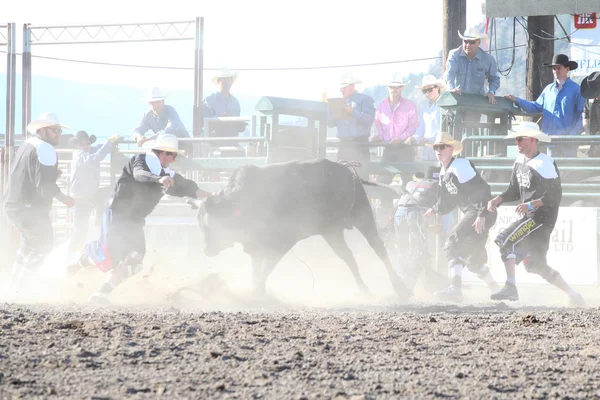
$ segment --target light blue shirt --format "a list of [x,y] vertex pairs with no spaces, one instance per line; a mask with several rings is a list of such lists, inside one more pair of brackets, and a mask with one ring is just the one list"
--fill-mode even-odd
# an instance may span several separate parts
[[583,133],[582,116],[586,101],[581,94],[579,85],[570,79],[567,79],[559,91],[556,82],[545,87],[543,91],[535,101],[530,101],[517,97],[515,103],[524,111],[528,113],[542,113],[543,118],[542,123],[542,131],[549,135],[575,135]]
[[72,197],[77,198],[89,198],[94,196],[99,189],[100,179],[100,163],[109,153],[112,147],[110,142],[107,142],[103,145],[93,146],[91,152],[81,149],[74,150],[71,165],[71,175],[70,192]]
[[228,98],[219,91],[208,96],[203,103],[203,117],[222,117],[226,113],[230,116],[240,116],[241,111],[241,107],[238,99],[231,95]]
[[346,99],[346,103],[352,106],[353,110],[350,119],[334,120],[328,107],[327,122],[328,126],[333,127],[337,127],[337,137],[341,139],[346,138],[354,138],[366,136],[370,136],[370,130],[375,118],[375,111],[374,100],[369,96],[356,91],[352,96]]
[[[426,138],[428,143],[433,143],[437,134],[440,132],[441,122],[441,109],[435,103],[431,103],[428,101],[424,106],[419,117],[419,125],[415,134],[420,138]],[[425,146],[424,145],[422,159],[425,160],[437,160],[435,153],[431,147]]]
[[[546,86],[538,98],[534,101],[530,101],[520,98],[516,98],[515,104],[527,113],[542,113],[542,131],[549,135],[580,135],[584,130],[582,123],[582,115],[586,101],[580,93],[580,86],[568,77],[559,91],[556,81]],[[562,153],[558,156],[569,157],[576,157],[577,153],[577,145],[562,145],[558,146],[548,146],[549,149],[560,147]]]
[[[241,107],[238,99],[231,95],[227,97],[220,92],[216,92],[208,96],[203,102],[203,117],[241,116]],[[214,124],[210,125],[217,133],[216,136],[228,137],[233,136],[238,136],[238,133],[244,131],[246,125],[243,123],[219,123],[219,125]]]
[[174,107],[165,104],[159,115],[155,116],[152,110],[150,110],[144,114],[140,123],[134,130],[133,133],[137,133],[144,135],[148,130],[152,130],[156,134],[160,131],[164,131],[165,134],[172,134],[178,137],[190,137],[178,114]]
[[[473,59],[469,60],[461,45],[461,47],[450,51],[448,57],[446,64],[446,71],[444,75],[444,79],[447,83],[449,91],[460,86],[462,93],[478,94],[485,95],[488,91],[495,94],[500,86],[500,78],[498,73],[496,60],[492,55],[478,48],[476,53]],[[488,90],[484,88],[488,82]]]

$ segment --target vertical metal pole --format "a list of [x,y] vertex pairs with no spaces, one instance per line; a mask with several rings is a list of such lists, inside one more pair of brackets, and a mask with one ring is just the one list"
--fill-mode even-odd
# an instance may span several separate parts
[[[4,193],[4,189],[9,177],[14,150],[15,104],[16,64],[16,34],[15,23],[9,23],[7,26],[7,57],[6,116],[5,146],[3,150],[2,159],[2,175],[0,178],[0,193]],[[4,262],[8,265],[12,264],[14,256],[14,252],[5,250],[13,249],[14,245],[11,234],[13,225],[4,214],[3,206],[0,206],[0,237],[1,241],[0,246],[2,253],[6,255]]]
[[32,74],[31,67],[32,69],[31,60],[31,32],[29,28],[29,24],[23,24],[23,41],[22,64],[22,134],[27,138],[27,126],[31,119],[31,94]]
[[326,158],[327,150],[327,128],[326,117],[323,117],[318,120],[318,150],[317,157],[324,159]]
[[204,17],[197,18],[196,19],[195,57],[194,78],[194,102],[193,125],[193,136],[198,137],[202,136],[202,130],[203,124],[202,117],[203,86],[203,48],[204,26]]
[[4,187],[8,179],[10,173],[12,158],[14,153],[15,117],[15,95],[16,73],[16,54],[15,43],[16,39],[15,30],[15,23],[9,23],[7,27],[7,70],[6,93],[6,117],[5,140],[5,145],[3,161],[3,169],[2,184],[0,188],[2,194],[4,191]]

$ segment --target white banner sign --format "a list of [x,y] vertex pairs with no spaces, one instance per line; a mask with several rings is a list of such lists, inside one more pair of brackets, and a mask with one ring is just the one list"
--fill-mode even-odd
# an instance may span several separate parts
[[[594,71],[600,70],[600,28],[597,20],[599,13],[591,13],[587,14],[577,14],[571,17],[570,32],[573,32],[571,36],[570,53],[570,59],[578,63],[578,67],[575,71],[575,75],[587,75]],[[560,36],[559,32],[555,32],[555,36]]]
[[[598,281],[597,250],[598,224],[598,208],[586,207],[565,207],[560,209],[557,222],[550,238],[550,244],[547,256],[548,265],[559,272],[569,284],[578,285],[597,285]],[[499,210],[497,222],[490,232],[487,246],[488,254],[488,264],[495,279],[501,286],[505,281],[506,275],[498,246],[494,242],[497,234],[519,218],[515,213],[515,206],[501,206]],[[517,268],[516,275],[517,285],[521,283],[545,283],[546,281],[535,274],[527,273],[521,264]],[[464,281],[478,281],[477,277],[465,270]]]

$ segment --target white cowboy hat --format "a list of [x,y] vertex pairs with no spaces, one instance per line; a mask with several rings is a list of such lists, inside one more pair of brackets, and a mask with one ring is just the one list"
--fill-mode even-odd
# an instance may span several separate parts
[[409,82],[411,81],[405,82],[404,83],[402,76],[400,72],[396,72],[392,74],[392,79],[386,83],[386,86],[391,87],[405,86],[411,83]]
[[442,92],[446,89],[446,84],[444,80],[436,78],[434,75],[425,75],[422,80],[422,85],[420,86],[416,86],[416,89],[422,89],[427,88],[431,86],[435,86],[439,87],[441,93]]
[[537,123],[533,122],[521,122],[514,130],[510,130],[508,136],[507,134],[506,139],[513,139],[517,137],[529,137],[534,138],[542,142],[551,142],[551,137],[541,131]]
[[362,83],[362,81],[356,77],[354,75],[352,72],[345,72],[341,74],[340,83],[340,88],[353,84],[357,84]]
[[144,99],[148,102],[151,102],[163,100],[167,98],[167,94],[162,91],[159,87],[153,87],[148,90],[148,94],[146,99]]
[[152,140],[145,143],[143,147],[148,148],[152,150],[159,150],[169,152],[175,152],[179,154],[185,154],[185,152],[179,149],[178,143],[178,139],[175,135],[169,134],[159,134],[156,140]]
[[484,33],[479,32],[476,28],[470,28],[465,30],[464,35],[462,35],[458,30],[458,34],[461,39],[466,40],[482,40],[488,39],[488,35]]
[[27,126],[27,131],[32,134],[36,134],[37,130],[46,127],[54,126],[58,126],[62,129],[69,129],[69,126],[61,125],[57,116],[55,113],[43,113],[35,120],[30,122]]
[[212,83],[214,84],[218,84],[218,79],[221,78],[231,77],[235,83],[236,78],[237,80],[238,72],[236,71],[232,71],[228,68],[224,67],[219,69],[219,73],[212,78]]
[[448,145],[453,148],[453,155],[457,155],[462,151],[463,147],[462,143],[459,141],[454,139],[449,133],[445,132],[440,132],[436,135],[434,143],[427,143],[426,146],[431,147],[442,144]]

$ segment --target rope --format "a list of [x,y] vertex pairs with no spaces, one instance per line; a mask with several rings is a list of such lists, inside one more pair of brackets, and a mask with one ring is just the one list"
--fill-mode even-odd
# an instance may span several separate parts
[[361,179],[358,174],[355,168],[363,166],[360,162],[356,161],[339,160],[337,163],[348,168],[352,172],[353,176],[353,181],[352,202],[347,212],[347,216],[350,214],[355,204],[356,192],[356,182]]
[[315,279],[314,274],[312,270],[309,265],[298,257],[293,251],[293,248],[290,252],[295,258],[307,267],[311,274],[312,281],[312,285],[311,290],[314,290],[315,286]]

